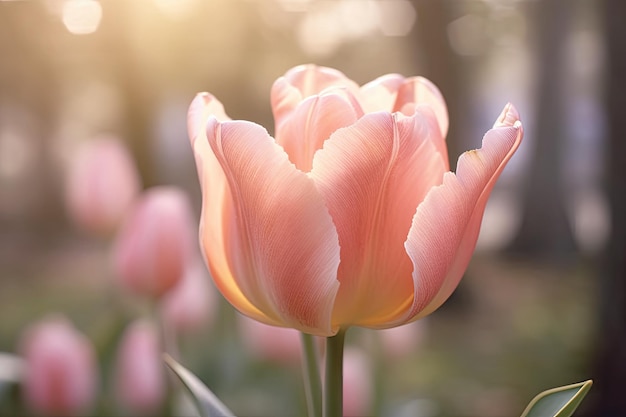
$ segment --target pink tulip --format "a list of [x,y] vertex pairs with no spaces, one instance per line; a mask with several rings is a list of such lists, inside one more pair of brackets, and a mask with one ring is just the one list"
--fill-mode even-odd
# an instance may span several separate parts
[[115,382],[116,398],[123,409],[135,415],[140,414],[153,414],[158,411],[160,406],[163,402],[166,394],[166,383],[161,356],[162,351],[157,330],[153,324],[147,321],[138,320],[128,326],[123,335],[117,352]]
[[135,164],[128,150],[123,143],[113,137],[104,136],[95,140],[89,141],[82,146],[72,163],[68,174],[66,192],[66,203],[70,216],[78,226],[91,233],[102,235],[111,234],[121,223],[133,200],[137,195],[141,187],[140,177]]
[[95,398],[98,377],[96,357],[92,344],[67,321],[62,318],[49,318],[29,327],[21,338],[19,350],[26,363],[23,385],[23,393],[26,404],[36,413],[46,415],[84,415],[92,406]]
[[188,124],[203,196],[199,239],[213,277],[222,294],[241,312],[262,322],[293,328],[325,337],[349,326],[388,328],[412,322],[435,311],[456,288],[469,262],[475,246],[487,198],[497,178],[521,141],[522,128],[517,111],[509,103],[484,137],[481,149],[466,152],[459,159],[457,173],[450,173],[445,139],[448,123],[445,102],[436,87],[425,78],[386,75],[359,88],[339,71],[310,65],[295,67],[273,84],[272,103],[276,124],[275,140],[262,126],[246,121],[229,121],[220,102],[208,93],[200,93],[189,107]]
[[114,266],[122,286],[134,293],[155,297],[161,296],[176,285],[183,275],[191,259],[194,239],[193,224],[193,216],[188,198],[184,192],[176,188],[163,186],[153,188],[145,192],[136,203],[120,231],[115,243],[114,252]]
[[244,316],[238,316],[238,327],[244,346],[251,355],[259,359],[286,364],[297,364],[301,357],[302,353],[300,333],[293,329],[267,325]]
[[411,323],[409,325],[393,328],[381,330],[379,334],[384,352],[386,357],[395,358],[402,358],[416,352],[420,345],[424,337],[425,327],[425,320]]
[[198,261],[190,265],[185,272],[180,282],[170,291],[163,297],[161,308],[162,317],[166,324],[176,330],[185,332],[190,332],[210,323],[215,314],[218,301],[213,287],[210,282],[210,278],[202,262]]
[[343,415],[347,417],[354,416],[366,416],[371,415],[372,399],[374,395],[373,390],[372,373],[369,360],[367,356],[357,348],[346,348],[344,353],[343,372]]

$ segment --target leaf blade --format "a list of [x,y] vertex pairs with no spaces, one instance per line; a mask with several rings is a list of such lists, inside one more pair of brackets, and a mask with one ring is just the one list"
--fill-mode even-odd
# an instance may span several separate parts
[[163,358],[168,367],[174,372],[193,399],[197,407],[201,417],[234,417],[234,415],[213,393],[209,388],[205,386],[203,382],[190,371],[174,360],[171,356],[164,354]]
[[592,384],[591,380],[552,389],[543,392],[534,397],[524,411],[521,417],[570,417],[578,407],[590,389]]

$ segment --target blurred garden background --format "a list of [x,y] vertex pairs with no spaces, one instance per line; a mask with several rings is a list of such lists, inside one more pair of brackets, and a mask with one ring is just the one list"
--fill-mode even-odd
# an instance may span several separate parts
[[[442,90],[450,115],[449,147],[452,167],[461,151],[477,147],[507,101],[519,108],[526,136],[495,187],[486,211],[477,251],[461,284],[445,306],[410,329],[402,341],[389,342],[378,332],[353,329],[347,343],[362,354],[357,368],[372,375],[372,384],[363,388],[372,414],[432,417],[502,417],[519,415],[533,395],[545,389],[593,378],[595,383],[578,416],[626,416],[626,400],[620,389],[626,382],[626,224],[626,25],[626,4],[621,0],[26,0],[0,2],[0,352],[17,353],[24,328],[52,314],[62,314],[94,345],[98,362],[98,396],[90,410],[93,415],[127,415],[129,405],[120,405],[115,366],[124,329],[136,319],[148,317],[162,307],[120,289],[111,262],[112,235],[96,236],[78,227],[68,210],[66,195],[69,170],[80,146],[105,135],[119,139],[130,151],[144,189],[164,185],[177,187],[189,197],[196,225],[202,200],[187,132],[186,111],[196,92],[209,91],[218,98],[232,118],[251,120],[273,129],[269,92],[273,81],[294,65],[310,63],[337,68],[361,85],[385,73],[426,76]],[[239,416],[303,416],[304,396],[297,354],[288,349],[294,340],[249,329],[209,283],[201,320],[177,334],[176,358],[196,374]],[[152,408],[137,410],[149,415],[194,415],[163,367],[163,376],[173,388]],[[0,415],[26,415],[34,411],[24,404],[19,385],[0,384]],[[258,340],[281,340],[282,351],[273,354]]]

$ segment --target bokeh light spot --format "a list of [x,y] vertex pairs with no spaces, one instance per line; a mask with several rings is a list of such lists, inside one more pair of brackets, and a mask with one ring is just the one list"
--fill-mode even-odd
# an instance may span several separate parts
[[99,2],[94,0],[66,0],[63,6],[62,19],[65,26],[70,33],[75,34],[89,34],[95,32],[99,27],[102,16],[102,8]]
[[407,0],[385,0],[377,2],[380,10],[380,21],[379,23],[381,32],[386,36],[405,36],[410,33],[415,23],[417,16],[416,10],[411,2]]

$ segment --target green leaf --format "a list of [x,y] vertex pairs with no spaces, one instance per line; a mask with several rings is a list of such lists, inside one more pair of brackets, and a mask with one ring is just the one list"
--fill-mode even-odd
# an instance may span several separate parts
[[589,380],[584,382],[551,389],[538,394],[528,405],[521,417],[570,417],[580,404],[582,400],[591,388],[592,382],[593,381]]
[[234,417],[234,415],[195,375],[177,362],[170,356],[165,353],[164,360],[169,368],[173,371],[183,384],[193,399],[197,407],[201,417]]

